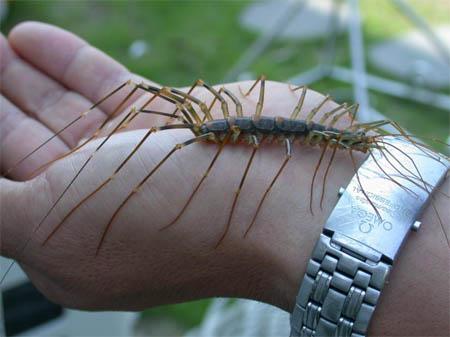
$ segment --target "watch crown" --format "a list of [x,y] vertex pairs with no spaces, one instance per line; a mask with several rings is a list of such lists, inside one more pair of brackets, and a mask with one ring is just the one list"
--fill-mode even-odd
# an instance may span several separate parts
[[412,224],[411,229],[412,231],[417,232],[419,229],[421,225],[421,222],[420,221],[416,221]]
[[338,191],[338,196],[340,197],[344,194],[345,190],[345,188],[341,187],[340,187]]

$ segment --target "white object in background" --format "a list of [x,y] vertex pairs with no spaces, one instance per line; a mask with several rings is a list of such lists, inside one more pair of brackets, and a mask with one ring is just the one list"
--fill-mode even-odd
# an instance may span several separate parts
[[[412,31],[395,38],[375,44],[369,48],[368,56],[371,63],[379,69],[405,80],[422,85],[429,86],[433,88],[445,88],[450,86],[450,64],[442,56],[429,39],[420,31]],[[440,40],[443,46],[450,51],[450,25],[445,25],[434,28],[435,34]]]
[[[86,312],[75,310],[63,309],[63,314],[55,319],[15,336],[15,337],[36,336],[44,336],[48,337],[57,336],[71,337],[92,336],[132,336],[135,323],[139,314],[126,312]],[[17,264],[11,270],[1,287],[2,292],[16,286],[28,281],[27,277]],[[0,257],[0,274],[2,274],[10,264],[11,260]],[[3,306],[0,298],[0,306]]]
[[184,337],[230,337],[234,336],[245,337],[271,337],[288,336],[290,331],[289,318],[289,314],[281,309],[260,302],[248,300],[217,299],[213,301],[206,314],[202,324],[198,327],[188,332]]
[[[333,11],[334,5],[332,0],[322,0],[318,1],[306,0],[295,0],[299,2],[305,1],[305,5],[301,11],[292,18],[288,24],[279,35],[278,38],[285,38],[302,40],[306,40],[324,37],[328,34],[328,26],[331,15],[337,15]],[[291,5],[293,1],[272,1],[257,1],[249,5],[244,11],[240,18],[240,24],[244,27],[257,32],[265,33],[273,29],[276,24],[277,18]],[[344,5],[340,6],[338,30],[341,32],[345,30],[349,15],[348,7]]]

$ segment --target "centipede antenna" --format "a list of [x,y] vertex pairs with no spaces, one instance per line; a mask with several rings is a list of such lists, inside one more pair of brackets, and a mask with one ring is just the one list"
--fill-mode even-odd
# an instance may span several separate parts
[[[337,144],[335,144],[328,164],[325,172],[324,175],[321,193],[320,204],[320,209],[323,210],[323,202],[325,193],[325,189],[327,177],[333,161],[338,148]],[[339,142],[339,139],[337,139],[337,142]]]
[[312,209],[313,197],[313,188],[315,179],[317,175],[318,171],[323,159],[329,143],[327,142],[323,148],[317,164],[315,168],[311,182],[310,189],[310,199],[309,206],[311,214],[314,215],[313,208]]
[[235,193],[233,201],[226,224],[225,229],[217,243],[216,248],[219,246],[226,236],[228,232],[231,225],[231,222],[240,193],[242,189],[252,163],[255,156],[256,152],[259,148],[259,142],[256,136],[252,136],[253,148],[242,177],[238,187]]
[[301,87],[297,87],[299,88],[292,90],[294,91],[298,89],[303,88],[299,100],[292,113],[290,119],[297,119],[298,116],[303,106],[307,91],[307,86],[303,86]]
[[283,162],[278,171],[272,180],[270,184],[263,195],[259,203],[255,213],[250,224],[246,230],[244,234],[244,238],[247,236],[254,224],[256,220],[262,206],[268,194],[281,174],[283,170],[292,156],[291,142],[289,139],[285,139],[286,151],[286,156]]
[[306,122],[309,123],[311,122],[313,118],[317,113],[323,106],[323,105],[331,99],[331,97],[330,95],[326,95],[322,101],[315,107],[310,111],[306,118]]
[[431,198],[430,202],[437,217],[440,224],[442,230],[446,239],[448,247],[450,247],[450,241],[444,226],[443,222],[437,209],[434,203],[434,196],[431,196]]
[[[430,195],[430,191],[426,187],[431,185],[430,184],[426,182],[422,176],[422,175],[415,162],[408,154],[401,149],[391,143],[387,142],[383,142],[384,144],[392,147],[403,154],[403,155],[407,157],[414,167],[414,168],[418,175],[420,182],[423,183],[425,189]],[[407,170],[410,172],[412,171]]]
[[408,193],[413,194],[411,195],[417,196],[417,193],[416,193],[407,187],[401,184],[387,173],[383,168],[378,162],[372,152],[373,151],[369,151],[369,154],[377,166],[384,175],[394,183]]
[[[6,170],[5,175],[6,176],[8,175],[23,162],[43,147],[52,140],[57,137],[63,132],[78,121],[89,114],[95,108],[116,93],[132,82],[128,81],[120,85],[115,89],[110,92],[95,103],[91,105],[89,109],[83,112],[76,118],[70,122],[41,144],[13,165],[13,166]],[[117,111],[118,110],[114,110],[114,112],[108,116],[99,128],[100,129],[105,126],[108,121],[114,116]],[[77,150],[85,144],[85,142],[82,146],[78,146],[70,151],[69,150],[69,154],[72,153]],[[133,94],[137,90],[136,85],[132,91]],[[68,154],[64,154],[62,158],[68,155]]]
[[107,234],[110,229],[113,222],[119,213],[122,208],[123,208],[133,195],[137,193],[140,189],[157,170],[177,151],[188,145],[207,139],[211,137],[215,137],[213,133],[208,133],[190,139],[182,143],[176,144],[163,159],[161,159],[157,165],[138,183],[128,195],[119,206],[113,214],[105,228],[103,232],[99,243],[96,250],[96,256],[98,254]]
[[170,223],[159,229],[161,231],[166,229],[170,227],[176,223],[181,217],[184,213],[193,199],[195,194],[197,193],[200,188],[202,184],[206,179],[212,169],[223,149],[225,145],[228,141],[230,137],[230,132],[219,145],[219,148],[214,156],[205,172],[200,180],[189,197],[187,201],[181,210],[177,215]]
[[[403,164],[399,159],[395,156],[385,147],[381,153],[392,168],[404,179],[405,179],[413,184],[417,187],[427,192],[429,191],[414,180],[419,180],[421,179],[405,166]],[[401,172],[391,161],[387,155],[383,152],[386,152],[390,156],[405,170],[409,173],[411,174],[412,178],[408,177],[405,173]],[[424,183],[430,187],[432,186],[427,183],[427,182],[423,181],[422,183]],[[384,144],[387,144],[382,141],[380,141]]]
[[358,171],[356,167],[356,163],[353,154],[352,150],[350,147],[349,152],[352,163],[353,169],[359,185],[361,189],[361,191],[381,221],[382,218],[381,215],[378,210],[375,206],[372,201],[367,194],[362,185]]

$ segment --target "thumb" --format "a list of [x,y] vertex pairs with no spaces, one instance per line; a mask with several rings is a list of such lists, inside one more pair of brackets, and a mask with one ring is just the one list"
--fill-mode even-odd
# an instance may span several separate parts
[[35,204],[32,200],[34,194],[31,190],[37,184],[39,179],[26,182],[17,182],[4,178],[0,178],[0,255],[15,259],[19,257],[21,251],[32,232],[32,213],[35,213]]

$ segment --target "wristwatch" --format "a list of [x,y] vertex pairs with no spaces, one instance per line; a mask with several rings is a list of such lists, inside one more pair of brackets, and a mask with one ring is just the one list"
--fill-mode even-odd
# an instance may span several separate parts
[[291,318],[291,337],[306,336],[342,336],[361,337],[365,336],[379,297],[398,252],[410,230],[417,231],[420,226],[418,218],[436,188],[443,180],[450,166],[448,161],[442,157],[409,141],[393,137],[385,138],[382,149],[374,150],[359,169],[345,190],[341,188],[339,200],[327,221],[314,248],[296,299],[296,303]]

